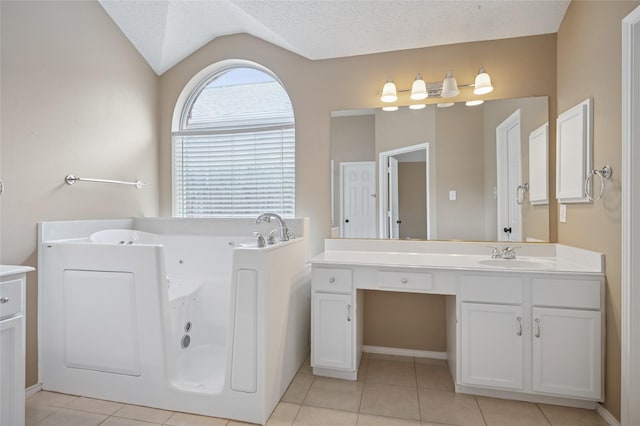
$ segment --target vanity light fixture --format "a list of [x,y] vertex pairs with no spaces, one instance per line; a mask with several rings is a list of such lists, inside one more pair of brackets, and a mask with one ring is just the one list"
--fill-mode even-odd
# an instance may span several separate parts
[[467,106],[476,106],[480,105],[484,103],[484,100],[469,100],[471,101],[466,101],[465,104]]
[[426,84],[419,73],[416,76],[412,86],[410,98],[413,100],[420,100],[425,99],[429,96],[426,88]]
[[422,109],[426,107],[426,104],[411,104],[410,106],[409,104],[409,109],[416,110]]
[[398,106],[386,106],[381,108],[383,109],[381,110],[386,111],[396,111],[398,110]]
[[446,98],[454,97],[458,95],[459,91],[456,79],[453,77],[453,73],[449,70],[446,75],[442,85],[441,97]]
[[393,102],[397,101],[398,97],[397,96],[397,92],[396,87],[391,78],[388,79],[383,88],[382,96],[381,97],[381,101],[386,103]]
[[490,77],[482,65],[475,79],[475,83],[471,83],[458,85],[452,71],[448,70],[443,81],[439,82],[425,82],[420,73],[416,74],[415,78],[410,89],[402,89],[398,90],[391,77],[389,77],[384,85],[380,99],[382,102],[389,103],[398,101],[398,93],[408,93],[411,100],[417,101],[432,97],[447,99],[457,97],[460,93],[460,88],[464,88],[473,87],[473,93],[476,95],[482,95],[491,92],[493,88]]
[[492,85],[490,77],[486,71],[483,66],[481,66],[477,75],[475,79],[474,89],[473,93],[477,95],[481,95],[489,93],[494,90]]

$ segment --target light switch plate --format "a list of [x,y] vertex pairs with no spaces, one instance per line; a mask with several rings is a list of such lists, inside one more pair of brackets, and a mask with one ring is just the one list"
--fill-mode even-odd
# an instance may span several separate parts
[[567,223],[567,208],[566,204],[560,204],[560,223]]
[[450,190],[449,193],[449,200],[451,201],[455,201],[457,198],[457,191],[453,190]]

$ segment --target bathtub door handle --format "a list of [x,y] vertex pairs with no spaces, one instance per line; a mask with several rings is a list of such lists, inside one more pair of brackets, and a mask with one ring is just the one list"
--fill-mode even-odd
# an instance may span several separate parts
[[347,307],[347,321],[350,322],[351,322],[351,304],[348,304]]

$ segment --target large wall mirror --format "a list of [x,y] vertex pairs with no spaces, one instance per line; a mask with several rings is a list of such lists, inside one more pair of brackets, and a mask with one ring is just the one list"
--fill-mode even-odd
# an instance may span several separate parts
[[[492,241],[549,241],[549,202],[539,196],[540,182],[548,182],[548,137],[545,133],[548,121],[548,97],[529,97],[488,101],[475,107],[459,103],[443,108],[433,104],[419,110],[404,108],[390,112],[373,109],[334,111],[331,120],[331,148],[332,236],[338,237]],[[530,199],[529,182],[536,184],[536,195]]]

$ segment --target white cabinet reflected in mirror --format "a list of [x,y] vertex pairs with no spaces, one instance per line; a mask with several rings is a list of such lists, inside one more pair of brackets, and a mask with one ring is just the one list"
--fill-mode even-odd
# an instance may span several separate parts
[[[331,126],[332,194],[332,235],[385,238],[447,240],[513,241],[513,227],[508,222],[498,221],[499,197],[504,198],[503,204],[518,204],[518,208],[506,215],[519,222],[521,241],[549,241],[549,205],[530,200],[530,193],[521,189],[530,180],[529,135],[548,121],[548,97],[531,97],[489,101],[480,106],[468,107],[460,102],[449,108],[437,108],[435,104],[418,111],[404,108],[394,112],[385,112],[378,109],[338,111],[332,113]],[[511,141],[518,139],[519,154],[506,156],[518,165],[498,182],[498,127],[519,110],[519,125],[511,131]],[[370,184],[356,189],[349,186],[347,170],[355,168],[362,162],[367,162],[370,171],[374,162],[376,182],[372,192]],[[548,169],[536,170],[537,185],[541,175],[547,175]],[[376,207],[371,211],[371,199]],[[363,220],[369,225],[361,226]],[[372,220],[377,226],[371,227]],[[507,189],[499,192],[506,185]]]

